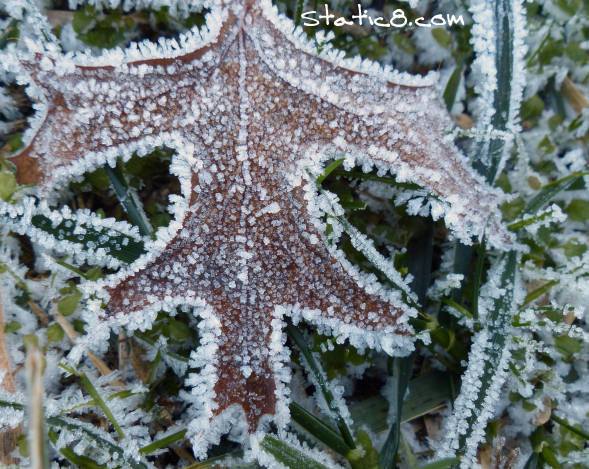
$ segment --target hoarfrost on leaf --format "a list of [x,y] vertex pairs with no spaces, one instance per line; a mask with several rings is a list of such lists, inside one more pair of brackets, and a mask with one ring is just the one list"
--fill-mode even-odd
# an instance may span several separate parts
[[[174,201],[175,220],[146,245],[148,251],[127,268],[83,288],[87,296],[97,292],[107,305],[103,311],[98,300],[89,301],[83,315],[92,334],[80,339],[69,358],[79,360],[81,348],[106,339],[109,329],[148,330],[160,310],[170,311],[187,304],[201,320],[201,346],[192,356],[192,364],[202,370],[190,378],[193,420],[188,431],[198,457],[225,432],[241,442],[272,420],[282,430],[288,421],[286,356],[282,331],[284,316],[305,320],[361,349],[366,347],[406,356],[413,348],[409,319],[418,312],[404,301],[401,293],[413,297],[400,275],[361,234],[350,230],[354,246],[363,251],[402,291],[390,291],[351,264],[336,247],[325,242],[323,218],[344,213],[332,194],[319,194],[308,173],[317,174],[334,152],[344,153],[348,165],[355,162],[367,172],[374,167],[379,174],[394,173],[400,181],[416,183],[444,203],[431,204],[433,215],[444,219],[457,238],[469,244],[486,229],[490,244],[508,246],[514,241],[495,216],[502,193],[488,186],[444,134],[452,124],[435,90],[432,77],[415,77],[366,62],[351,61],[326,46],[318,56],[315,45],[303,39],[303,34],[268,1],[211,3],[207,32],[189,31],[177,41],[144,42],[94,58],[86,53],[58,54],[53,47],[28,41],[29,53],[17,52],[22,69],[17,81],[29,84],[30,95],[42,101],[31,129],[25,134],[26,149],[12,158],[20,183],[37,183],[40,195],[50,197],[68,179],[105,164],[113,165],[119,154],[126,162],[134,152],[142,155],[152,148],[165,145],[176,150],[171,170],[180,180],[183,197]],[[63,213],[52,218],[54,228],[64,219]],[[334,225],[339,234],[344,227]]]

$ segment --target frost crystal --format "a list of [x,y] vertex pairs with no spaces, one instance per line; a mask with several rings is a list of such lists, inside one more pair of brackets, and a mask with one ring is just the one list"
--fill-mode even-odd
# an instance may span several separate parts
[[[193,387],[194,421],[189,430],[196,454],[203,455],[208,445],[230,429],[234,437],[243,441],[270,417],[281,429],[288,421],[283,319],[288,314],[296,322],[303,319],[359,347],[368,347],[399,355],[407,354],[413,347],[408,319],[417,313],[403,302],[401,293],[388,291],[349,263],[337,249],[324,243],[324,213],[340,214],[327,193],[318,197],[307,172],[317,175],[323,162],[337,152],[348,156],[346,164],[360,163],[364,171],[393,172],[398,180],[416,183],[444,202],[431,207],[465,243],[486,229],[489,243],[501,245],[512,239],[493,216],[501,197],[480,178],[444,134],[451,122],[435,91],[431,77],[411,77],[366,61],[342,59],[342,54],[326,48],[318,57],[314,45],[267,1],[226,3],[212,8],[203,37],[195,30],[177,40],[141,43],[94,58],[87,54],[61,55],[29,43],[30,54],[17,57],[25,72],[17,80],[30,84],[30,94],[44,102],[27,137],[28,147],[14,158],[20,183],[36,183],[45,197],[68,179],[101,165],[164,145],[177,151],[171,170],[180,179],[184,198],[174,201],[175,221],[166,229],[160,230],[148,253],[124,270],[85,290],[97,290],[105,298],[106,310],[101,309],[99,301],[90,302],[86,320],[93,331],[88,341],[104,339],[106,327],[149,328],[159,310],[173,311],[179,305],[192,305],[201,319],[201,345],[191,359],[200,372],[188,381]],[[396,283],[403,284],[398,273],[377,255],[373,246],[359,233],[353,233],[354,246],[366,252]],[[238,415],[245,414],[245,428],[234,426]]]

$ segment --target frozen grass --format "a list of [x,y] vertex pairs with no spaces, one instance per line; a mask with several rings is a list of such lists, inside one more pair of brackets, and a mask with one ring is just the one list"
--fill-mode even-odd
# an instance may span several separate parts
[[[349,260],[393,289],[395,280],[410,272],[412,294],[403,296],[420,314],[411,322],[416,332],[416,350],[410,357],[394,358],[342,344],[304,324],[287,325],[292,375],[289,432],[258,434],[246,448],[225,437],[209,451],[206,461],[196,461],[185,434],[190,423],[184,379],[190,374],[190,355],[200,342],[198,324],[189,310],[160,312],[150,329],[129,334],[117,329],[93,350],[87,350],[75,367],[69,360],[73,342],[82,343],[95,332],[85,327],[83,284],[99,279],[140,256],[154,229],[169,224],[168,195],[179,193],[178,181],[169,172],[171,150],[160,148],[143,158],[135,157],[113,170],[98,169],[66,187],[61,202],[44,205],[31,198],[31,188],[17,185],[8,157],[21,146],[20,138],[32,113],[31,101],[9,71],[0,71],[0,198],[0,285],[2,328],[0,332],[0,462],[42,469],[58,462],[65,467],[183,467],[396,468],[586,468],[589,458],[588,351],[585,311],[589,289],[587,143],[589,11],[586,2],[551,0],[539,2],[496,1],[396,2],[376,2],[373,13],[390,17],[395,8],[403,9],[410,20],[440,12],[464,15],[466,25],[449,28],[384,30],[367,26],[332,28],[331,43],[351,56],[361,55],[415,73],[440,72],[439,92],[460,127],[454,136],[480,174],[512,196],[501,208],[505,224],[518,236],[518,250],[490,250],[483,239],[470,248],[452,240],[442,222],[431,220],[425,190],[387,176],[345,168],[337,158],[317,180],[323,190],[336,194],[346,214],[336,226],[348,228],[339,243]],[[134,8],[102,8],[101,2],[68,10],[65,2],[54,0],[46,13],[51,25],[39,33],[36,11],[23,1],[0,1],[0,48],[25,47],[18,38],[48,39],[52,30],[67,50],[92,47],[95,52],[141,38],[171,37],[190,27],[202,27],[206,10],[178,1],[172,9],[143,1]],[[321,8],[322,2],[285,0],[276,4],[297,23],[302,12]],[[374,241],[374,250],[364,253],[355,250],[353,240],[361,231]],[[349,18],[355,1],[333,0],[330,9]],[[398,271],[392,279],[372,262],[383,257],[390,258],[386,268]],[[108,254],[100,266],[87,264],[98,248]],[[94,219],[106,216],[119,220],[106,230]],[[52,244],[40,249],[36,243],[49,239]],[[311,38],[322,28],[306,28]]]

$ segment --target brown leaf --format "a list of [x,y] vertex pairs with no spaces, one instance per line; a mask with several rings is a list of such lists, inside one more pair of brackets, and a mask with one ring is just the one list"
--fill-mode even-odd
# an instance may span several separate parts
[[[447,223],[465,243],[486,228],[490,244],[513,243],[513,236],[501,226],[496,216],[500,196],[470,168],[468,161],[444,135],[452,123],[431,81],[344,62],[334,54],[317,57],[315,46],[292,38],[292,26],[277,18],[268,1],[225,2],[218,34],[193,47],[122,64],[72,66],[64,57],[37,54],[21,62],[47,99],[47,114],[24,151],[12,158],[20,182],[37,182],[42,195],[121,153],[124,159],[158,145],[169,145],[177,151],[171,166],[182,183],[186,207],[178,216],[179,228],[160,239],[160,246],[127,270],[106,279],[102,292],[107,303],[104,319],[133,327],[161,309],[171,312],[179,305],[190,305],[211,324],[204,330],[208,348],[196,362],[210,374],[199,388],[204,411],[212,419],[229,409],[242,408],[251,433],[257,429],[262,416],[285,412],[282,331],[283,317],[292,316],[294,323],[304,319],[358,346],[369,346],[395,354],[411,345],[409,314],[417,314],[397,292],[388,291],[349,263],[337,248],[326,243],[322,213],[328,201],[319,202],[308,168],[317,173],[326,160],[335,154],[356,155],[362,168],[387,170],[437,196],[450,208]],[[132,351],[132,364],[140,379],[146,380],[144,365]],[[285,416],[276,421],[285,426]]]

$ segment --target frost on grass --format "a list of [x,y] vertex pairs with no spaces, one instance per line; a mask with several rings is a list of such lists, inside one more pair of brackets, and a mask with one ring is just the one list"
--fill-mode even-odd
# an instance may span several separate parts
[[[523,301],[521,281],[516,274],[516,255],[514,251],[501,258],[489,272],[487,282],[480,292],[477,322],[480,329],[473,337],[467,367],[462,379],[461,391],[454,403],[452,414],[445,423],[445,431],[438,452],[439,456],[462,454],[460,468],[476,467],[479,444],[484,441],[487,424],[494,416],[501,397],[501,390],[507,378],[512,349],[512,318],[515,313],[515,307]],[[519,0],[510,0],[494,3],[476,0],[471,4],[470,9],[473,16],[472,41],[477,57],[473,64],[475,84],[475,90],[478,94],[477,118],[478,134],[477,158],[479,165],[487,170],[489,179],[493,181],[503,169],[516,134],[520,129],[518,121],[523,88],[525,82],[524,41],[526,32],[523,5]],[[560,210],[556,207],[518,221],[520,227],[525,225],[533,235],[542,226],[559,219]]]
[[328,193],[319,196],[308,174],[318,174],[324,161],[337,153],[347,155],[346,165],[357,163],[366,171],[393,172],[399,181],[416,183],[443,202],[434,206],[458,239],[468,243],[486,229],[490,243],[501,247],[513,241],[494,216],[501,192],[488,187],[444,134],[451,123],[434,89],[432,76],[417,78],[366,61],[344,59],[342,54],[327,48],[317,57],[315,46],[267,1],[259,1],[244,9],[240,1],[212,7],[205,33],[188,32],[176,40],[134,44],[125,50],[111,50],[96,58],[87,54],[59,55],[54,45],[28,42],[29,53],[7,54],[7,63],[23,67],[16,80],[29,84],[29,95],[40,100],[36,119],[25,137],[27,148],[12,158],[20,183],[37,183],[40,195],[50,197],[66,180],[104,164],[164,145],[176,149],[171,171],[181,180],[183,198],[174,200],[175,221],[158,232],[147,253],[126,269],[86,288],[102,295],[107,308],[91,301],[85,318],[92,332],[86,339],[89,343],[106,340],[109,328],[148,329],[161,309],[172,312],[178,305],[190,305],[201,319],[201,347],[192,355],[192,365],[201,369],[188,383],[194,387],[190,435],[196,455],[203,456],[210,444],[229,431],[241,442],[269,419],[283,429],[288,420],[283,320],[288,315],[296,322],[303,319],[359,348],[368,347],[403,356],[412,349],[412,330],[407,321],[417,313],[402,300],[407,288],[396,271],[376,256],[375,248],[359,233],[353,233],[353,246],[369,254],[401,288],[392,292],[348,262],[338,249],[324,242],[325,214],[337,217],[340,211]]
[[[473,17],[472,44],[477,55],[473,65],[473,75],[474,89],[478,96],[474,110],[477,120],[478,140],[483,143],[477,150],[476,158],[483,167],[492,168],[493,178],[500,174],[510,153],[515,135],[520,129],[519,121],[521,100],[526,78],[524,71],[526,67],[525,56],[527,50],[525,42],[526,32],[524,11],[522,2],[515,0],[494,3],[481,0],[474,0],[469,8]],[[508,83],[499,80],[498,73],[507,74],[510,78]],[[491,136],[495,131],[504,132],[499,139]],[[502,140],[501,144],[497,144],[498,139]]]
[[80,210],[73,212],[66,206],[59,210],[52,210],[45,201],[37,204],[34,198],[24,196],[16,206],[0,200],[0,220],[5,228],[28,237],[45,251],[70,255],[73,261],[77,263],[89,262],[94,265],[103,265],[110,268],[120,267],[133,251],[138,255],[142,252],[143,242],[140,237],[137,228],[117,221],[113,218],[103,219],[88,210]]
[[465,469],[476,466],[478,445],[485,439],[485,431],[488,421],[494,418],[497,404],[500,400],[502,387],[507,376],[509,363],[513,346],[511,337],[513,333],[511,323],[516,305],[522,302],[520,280],[509,273],[515,268],[515,253],[506,255],[495,264],[489,273],[489,279],[481,290],[478,319],[483,327],[473,338],[467,368],[463,375],[460,393],[454,402],[452,415],[445,421],[445,430],[439,448],[438,455],[443,457],[459,453],[464,454],[460,467]]

